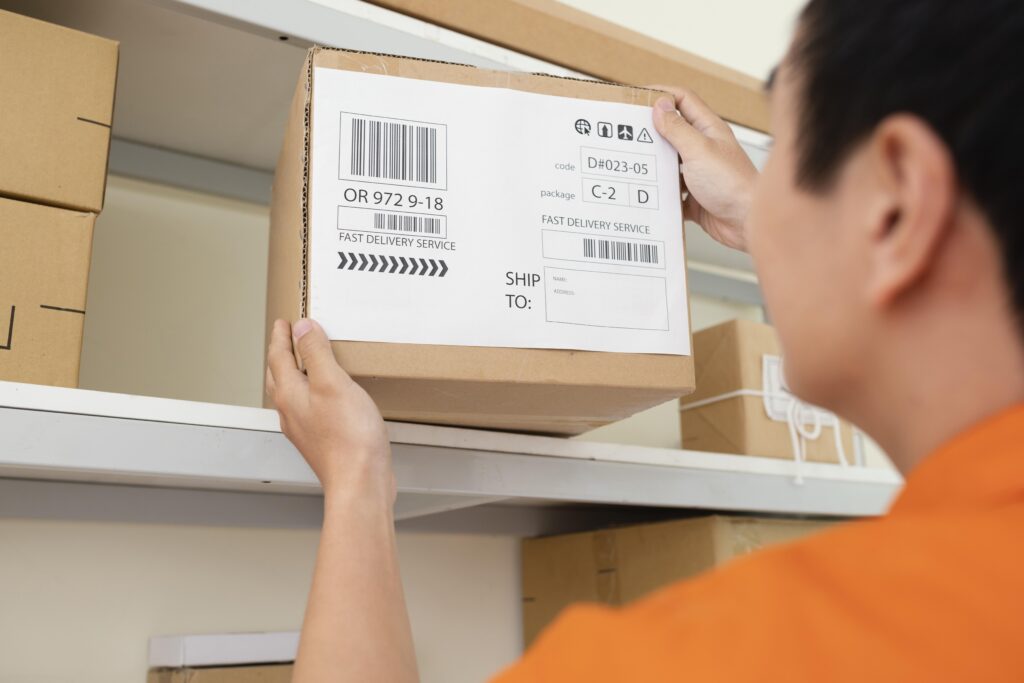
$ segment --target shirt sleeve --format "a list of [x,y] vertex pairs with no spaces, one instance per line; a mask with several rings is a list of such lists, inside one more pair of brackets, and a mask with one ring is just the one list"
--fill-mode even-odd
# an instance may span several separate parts
[[493,679],[491,683],[506,683],[584,681],[590,682],[638,680],[632,677],[622,677],[622,664],[621,659],[624,643],[621,637],[624,632],[622,611],[612,608],[590,604],[573,606],[564,611],[552,625],[545,629],[522,659]]

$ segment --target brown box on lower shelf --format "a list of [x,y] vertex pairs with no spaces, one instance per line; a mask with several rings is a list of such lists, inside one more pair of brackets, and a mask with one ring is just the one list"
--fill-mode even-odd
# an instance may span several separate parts
[[522,550],[524,640],[528,645],[563,609],[576,602],[594,602],[612,605],[622,605],[664,586],[724,564],[733,558],[773,544],[794,540],[821,530],[831,523],[823,521],[716,515],[591,532],[524,540]]
[[[749,320],[733,320],[693,334],[696,381],[696,391],[680,400],[682,443],[683,449],[793,459],[795,454],[785,413],[769,415],[764,396],[736,394],[741,391],[761,392],[773,388],[765,386],[766,375],[779,372],[781,351],[774,327]],[[806,459],[810,461],[834,463],[839,461],[834,427],[824,423],[836,418],[822,410],[823,426],[817,439],[804,439]],[[849,424],[840,420],[839,425],[845,459],[852,464],[854,457],[853,430]],[[782,394],[780,406],[785,406],[788,394]],[[766,367],[766,363],[776,363],[775,367]],[[702,405],[691,405],[711,401]]]
[[290,683],[293,668],[291,664],[271,665],[185,668],[171,669],[153,669],[148,674],[147,683]]
[[73,387],[77,386],[83,333],[87,289],[95,215],[0,198],[0,343],[0,380]]

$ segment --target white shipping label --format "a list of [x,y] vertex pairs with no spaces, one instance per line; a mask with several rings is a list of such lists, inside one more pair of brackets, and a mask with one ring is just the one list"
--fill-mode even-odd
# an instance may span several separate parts
[[650,107],[539,95],[509,89],[461,85],[321,68],[314,73],[309,221],[310,316],[318,320],[333,340],[582,350],[690,355],[690,336],[685,281],[677,154],[653,131]]

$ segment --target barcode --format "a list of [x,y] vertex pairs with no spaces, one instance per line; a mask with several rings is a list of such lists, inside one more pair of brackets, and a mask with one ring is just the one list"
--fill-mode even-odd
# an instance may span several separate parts
[[431,126],[356,117],[351,118],[351,135],[350,174],[356,176],[433,184],[438,182],[438,128]]
[[392,231],[434,235],[442,234],[442,227],[440,218],[425,216],[403,215],[393,214],[375,213],[373,220],[374,230],[383,231]]
[[584,238],[584,257],[649,264],[659,264],[659,257],[658,246],[654,244],[648,244]]

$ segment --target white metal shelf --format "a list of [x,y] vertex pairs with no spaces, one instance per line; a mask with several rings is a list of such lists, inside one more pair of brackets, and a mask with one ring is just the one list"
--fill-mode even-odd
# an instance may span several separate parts
[[[389,423],[401,517],[412,517],[500,501],[527,505],[592,504],[815,515],[860,516],[881,513],[901,484],[898,475],[888,470],[809,463],[800,466],[785,460],[597,443],[566,439],[402,423]],[[275,494],[317,495],[320,491],[313,474],[279,430],[276,413],[267,410],[99,392],[0,382],[0,431],[4,436],[0,457],[0,476],[9,478]]]
[[[565,69],[356,0],[95,0],[0,0],[0,7],[122,41],[111,171],[264,202],[305,45],[319,43],[503,68],[566,74]],[[279,431],[273,411],[0,382],[0,502],[0,515],[85,517],[297,525],[315,525],[319,513],[315,477]],[[833,515],[867,515],[881,512],[901,483],[893,472],[811,464],[803,465],[804,484],[797,484],[794,462],[396,423],[389,425],[399,492],[398,516],[441,518],[467,510],[474,530],[503,529],[513,512],[531,519],[525,529],[551,530],[534,516],[556,506],[598,504],[571,522],[584,525],[612,507],[629,506]],[[756,283],[712,269],[690,271],[693,291],[758,302]],[[714,243],[698,230],[688,231],[688,258],[730,269],[748,270],[749,260]],[[763,159],[768,138],[752,131],[739,132],[753,158]]]

